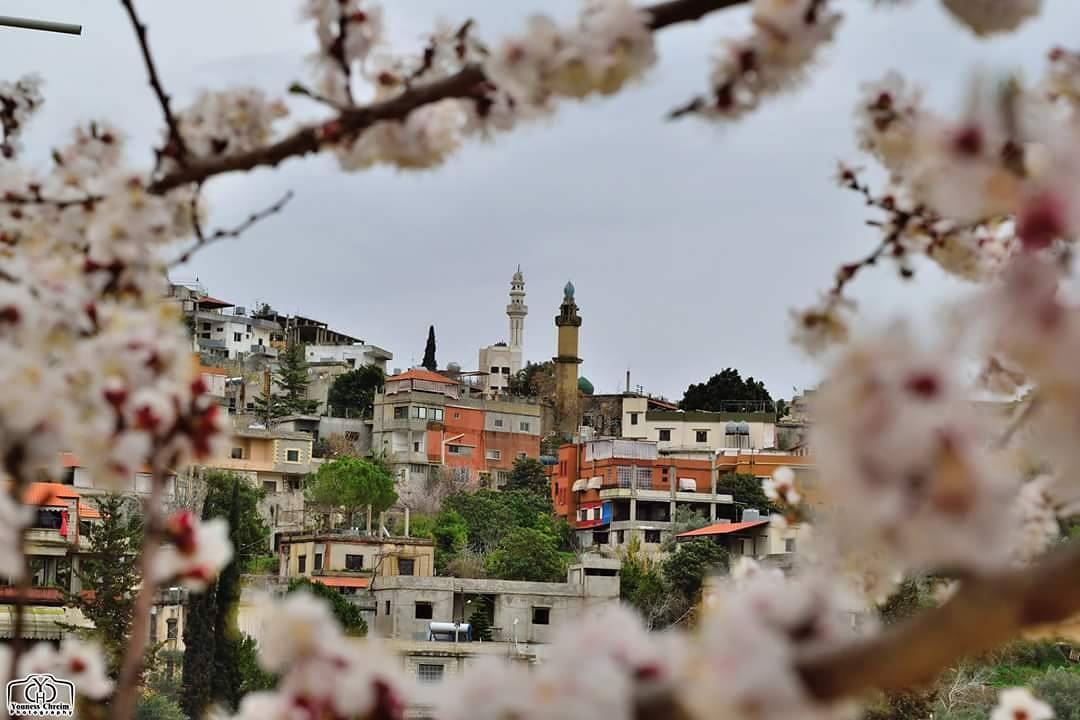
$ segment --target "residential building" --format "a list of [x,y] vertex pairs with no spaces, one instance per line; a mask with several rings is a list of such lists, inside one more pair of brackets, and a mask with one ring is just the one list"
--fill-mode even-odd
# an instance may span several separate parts
[[504,394],[508,390],[510,379],[522,369],[524,320],[529,310],[525,304],[525,287],[523,274],[519,265],[511,280],[510,300],[506,308],[506,313],[509,319],[509,342],[500,342],[480,349],[478,368],[483,389],[490,395]]
[[246,309],[208,295],[199,287],[192,288],[173,284],[170,289],[170,299],[180,303],[184,315],[192,331],[195,351],[208,357],[241,361],[254,357],[270,359],[277,357],[277,348],[273,345],[281,339],[281,328],[274,322],[249,315]]
[[679,508],[697,511],[711,520],[736,518],[733,496],[718,490],[712,459],[660,457],[657,442],[609,438],[564,445],[559,449],[558,462],[551,470],[552,498],[556,514],[566,519],[574,529],[581,546],[612,552],[636,538],[645,552],[659,552],[661,542],[670,534]]
[[649,399],[642,397],[626,397],[623,401],[622,437],[655,441],[661,454],[709,455],[720,449],[751,449],[758,450],[776,447],[776,422],[774,412],[729,412],[689,411],[649,408]]
[[501,485],[518,457],[538,458],[540,453],[540,405],[533,400],[465,397],[461,384],[445,376],[422,369],[414,369],[387,378],[382,392],[375,394],[372,448],[386,457],[399,480],[399,493],[408,505],[413,497],[423,497],[437,474],[445,470],[456,484],[473,487]]
[[350,370],[365,366],[374,366],[386,373],[388,361],[393,359],[393,354],[386,350],[374,345],[367,344],[362,342],[351,344],[310,344],[305,346],[305,357],[308,363],[342,363]]
[[804,525],[781,527],[774,526],[768,516],[761,516],[758,510],[743,510],[740,522],[726,520],[676,535],[677,542],[707,539],[724,547],[732,558],[745,557],[784,565],[797,550],[800,540],[808,538],[808,528]]
[[[22,496],[23,504],[33,511],[26,535],[26,553],[30,569],[30,589],[25,599],[22,638],[38,640],[60,640],[71,632],[71,628],[89,627],[89,623],[79,610],[64,607],[64,592],[78,592],[82,589],[77,574],[80,554],[89,548],[88,538],[91,524],[100,521],[101,515],[92,504],[84,500],[80,492],[69,485],[45,482],[29,484]],[[2,579],[0,586],[0,640],[14,638],[16,622],[16,589],[10,580]]]
[[357,531],[315,533],[295,532],[281,535],[279,548],[280,576],[287,578],[304,577],[351,595],[374,584],[381,587],[385,579],[394,576],[426,578],[434,575],[434,546],[431,540],[405,537],[379,537],[361,534]]
[[762,480],[770,478],[776,469],[786,466],[794,471],[796,485],[805,503],[812,506],[822,504],[824,500],[813,458],[804,450],[793,451],[732,449],[724,449],[717,452],[714,459],[718,482],[722,487],[724,475],[733,474],[752,475]]
[[[89,497],[116,492],[138,496],[144,496],[150,493],[152,485],[152,472],[150,466],[143,466],[132,475],[130,479],[118,484],[113,484],[108,487],[99,487],[95,482],[91,469],[84,466],[73,453],[61,453],[62,472],[58,484],[73,487],[83,496]],[[164,495],[167,500],[176,496],[176,475],[171,471],[166,480]]]
[[275,544],[280,533],[304,529],[304,510],[303,479],[317,468],[312,458],[313,440],[309,433],[249,427],[233,430],[225,455],[208,459],[198,468],[192,468],[192,472],[214,469],[234,472],[268,493],[260,505],[260,510],[272,530]]

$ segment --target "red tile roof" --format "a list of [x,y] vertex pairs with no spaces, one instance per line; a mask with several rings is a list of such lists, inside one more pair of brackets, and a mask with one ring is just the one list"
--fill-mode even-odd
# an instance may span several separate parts
[[698,529],[682,533],[676,536],[680,538],[706,537],[734,533],[740,531],[754,528],[769,524],[769,519],[735,523],[719,523]]
[[443,375],[425,369],[417,368],[411,369],[403,373],[386,378],[386,382],[406,380],[421,380],[439,383],[455,385],[459,383]]
[[195,302],[204,307],[217,307],[222,308],[229,307],[233,307],[233,304],[225,301],[214,298],[210,296],[205,296],[196,299]]
[[312,580],[330,587],[367,588],[369,584],[369,578],[363,577],[347,577],[325,576],[313,576]]

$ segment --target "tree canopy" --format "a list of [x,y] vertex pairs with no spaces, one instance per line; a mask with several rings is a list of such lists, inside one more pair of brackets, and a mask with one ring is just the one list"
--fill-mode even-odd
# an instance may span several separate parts
[[293,414],[311,414],[318,411],[320,402],[307,398],[307,389],[310,382],[308,374],[308,365],[305,359],[303,344],[290,343],[278,358],[278,369],[273,375],[273,382],[282,389],[280,393],[271,391],[269,396],[264,395],[255,398],[255,414],[268,424],[283,416]]
[[397,500],[398,496],[394,488],[394,478],[384,464],[371,460],[348,456],[344,456],[322,464],[306,486],[306,499],[311,503],[346,515],[350,522],[354,513],[369,506],[375,514],[391,507]]
[[328,603],[335,618],[341,625],[346,635],[365,636],[368,630],[366,622],[362,617],[359,606],[351,602],[339,592],[321,583],[311,581],[306,578],[296,578],[290,581],[287,592],[291,593],[306,591],[324,600]]
[[520,397],[553,398],[555,385],[554,374],[554,364],[551,360],[539,363],[528,362],[525,366],[510,378],[508,389],[509,394]]
[[544,496],[549,493],[550,483],[543,466],[537,459],[527,458],[516,458],[508,479],[503,491],[522,490],[538,496]]
[[727,368],[707,379],[705,383],[692,384],[688,387],[680,404],[682,410],[697,410],[738,412],[761,411],[775,412],[775,405],[772,398],[761,381],[755,381],[753,377],[742,378],[738,370],[731,368]]
[[740,511],[744,508],[758,509],[763,513],[781,512],[779,508],[765,495],[761,480],[753,475],[741,473],[727,473],[719,478],[717,485],[717,492],[725,492],[732,495],[736,505],[736,510]]
[[338,417],[370,417],[373,407],[375,393],[385,380],[384,372],[377,366],[365,365],[340,375],[334,381],[329,390],[327,403],[329,414]]
[[489,576],[507,580],[543,582],[564,582],[566,578],[567,562],[567,554],[560,551],[558,538],[552,532],[537,528],[516,527],[509,530],[501,539],[493,551],[488,555],[485,566]]

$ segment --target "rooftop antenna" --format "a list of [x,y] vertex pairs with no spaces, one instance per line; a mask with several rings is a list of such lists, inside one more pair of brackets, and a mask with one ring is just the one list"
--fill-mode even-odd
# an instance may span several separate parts
[[9,16],[0,16],[0,26],[52,32],[65,34],[78,35],[82,35],[82,26],[77,24],[66,23]]

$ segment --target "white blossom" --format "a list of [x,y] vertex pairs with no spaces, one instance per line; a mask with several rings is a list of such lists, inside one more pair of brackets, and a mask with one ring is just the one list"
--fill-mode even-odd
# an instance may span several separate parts
[[256,88],[233,88],[227,91],[201,91],[194,102],[179,115],[180,131],[189,149],[197,155],[204,156],[238,154],[259,148],[272,140],[274,123],[288,114],[288,110],[282,101],[268,99],[263,91]]
[[109,678],[101,648],[98,644],[86,643],[70,638],[65,638],[58,649],[49,643],[39,643],[34,645],[18,659],[18,672],[21,677],[31,674],[50,674],[73,683],[77,692],[86,697],[97,700],[104,699],[112,693],[113,683]]
[[171,518],[168,526],[172,544],[162,548],[155,558],[154,575],[157,582],[162,583],[177,579],[185,586],[196,591],[203,591],[233,557],[234,550],[229,539],[229,523],[222,518],[214,518],[207,521],[199,521],[188,511],[180,511]]
[[990,720],[1051,720],[1055,715],[1050,705],[1034,697],[1028,688],[1018,687],[1000,690],[998,703],[990,715]]

